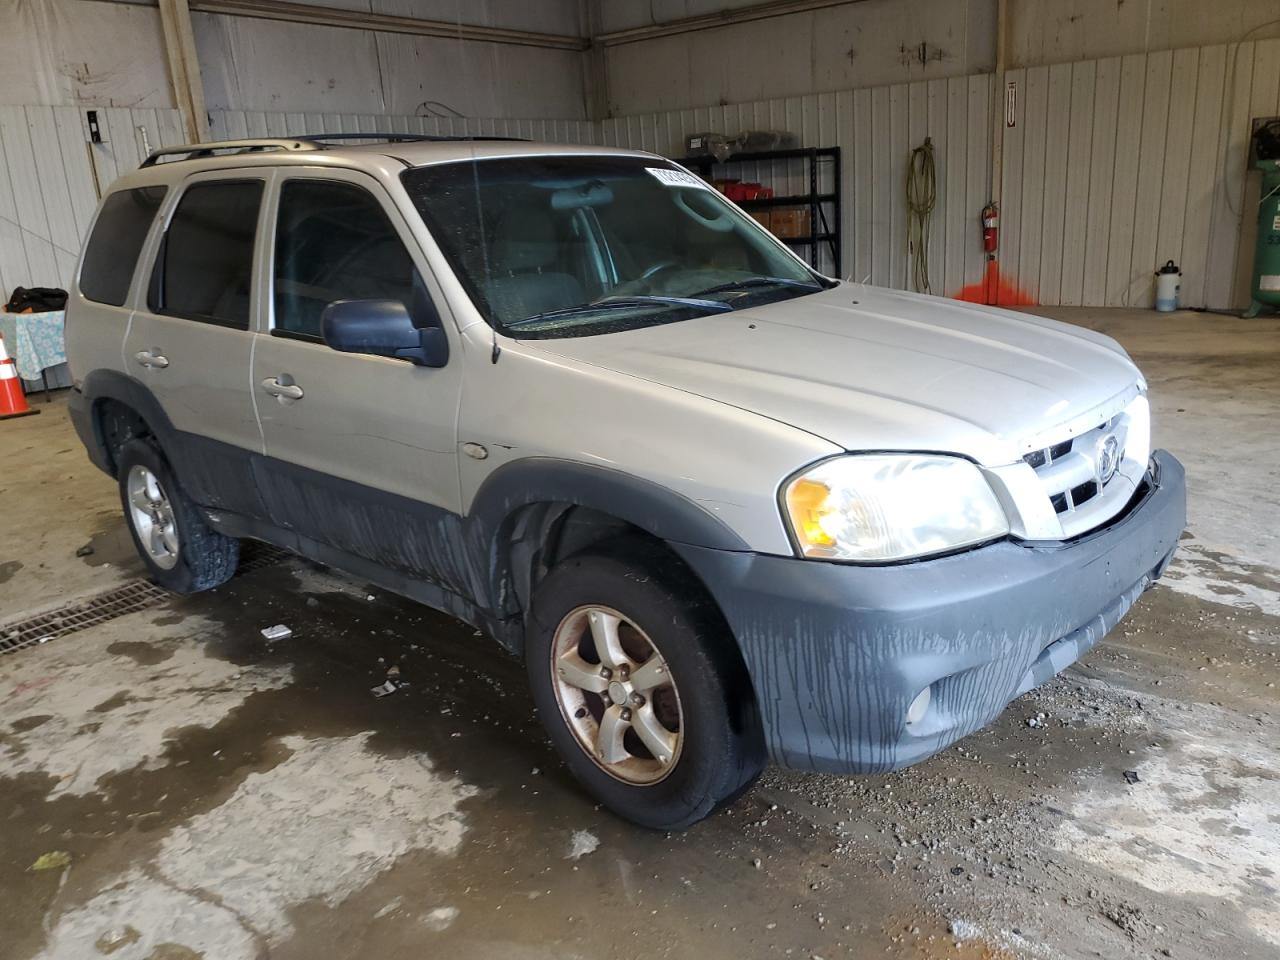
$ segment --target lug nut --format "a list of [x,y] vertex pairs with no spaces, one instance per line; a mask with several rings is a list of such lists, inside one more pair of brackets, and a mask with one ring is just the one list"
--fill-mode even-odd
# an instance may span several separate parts
[[631,710],[624,708],[621,712],[621,716],[622,720],[626,721],[630,721],[632,716]]
[[634,706],[639,707],[645,703],[644,697],[638,693],[633,693],[631,696],[631,702]]
[[612,674],[611,670],[607,667],[602,667],[600,671],[600,676],[607,680],[611,678]]

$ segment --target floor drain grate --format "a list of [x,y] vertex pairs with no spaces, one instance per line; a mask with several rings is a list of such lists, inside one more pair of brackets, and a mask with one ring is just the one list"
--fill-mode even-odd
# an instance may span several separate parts
[[[174,596],[170,592],[148,580],[135,580],[92,597],[22,620],[0,626],[0,654],[10,653],[55,639],[132,613],[159,605]],[[246,544],[242,560],[237,569],[237,576],[275,564],[291,555],[287,552],[263,543]]]
[[110,590],[93,597],[32,617],[0,627],[0,653],[11,653],[30,646],[46,642],[131,613],[161,604],[172,594],[149,581],[138,580]]

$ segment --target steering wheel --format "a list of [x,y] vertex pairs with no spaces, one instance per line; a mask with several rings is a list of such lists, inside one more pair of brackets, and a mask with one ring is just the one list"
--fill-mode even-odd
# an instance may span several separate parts
[[674,260],[668,259],[657,263],[651,266],[642,273],[639,280],[648,280],[665,270],[680,266],[678,262]]

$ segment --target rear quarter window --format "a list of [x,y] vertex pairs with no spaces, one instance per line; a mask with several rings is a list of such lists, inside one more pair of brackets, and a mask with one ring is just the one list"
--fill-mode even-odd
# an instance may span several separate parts
[[80,293],[91,301],[118,306],[125,302],[141,248],[167,190],[163,185],[119,191],[107,196],[86,247],[79,280]]

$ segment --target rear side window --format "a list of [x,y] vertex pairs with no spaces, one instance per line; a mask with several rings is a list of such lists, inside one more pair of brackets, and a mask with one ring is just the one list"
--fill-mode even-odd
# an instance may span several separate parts
[[156,213],[167,191],[164,185],[119,191],[107,196],[86,247],[79,282],[80,292],[91,301],[118,306],[125,302],[138,257]]
[[153,312],[247,330],[251,303],[251,287],[255,234],[263,190],[263,181],[208,181],[190,186],[182,196],[171,219],[155,269],[149,300]]
[[413,311],[417,273],[410,255],[377,200],[363,188],[335,181],[300,179],[285,182],[279,202],[274,275],[274,331],[317,339],[322,336],[320,316],[326,306],[337,299],[388,299],[400,301]]

